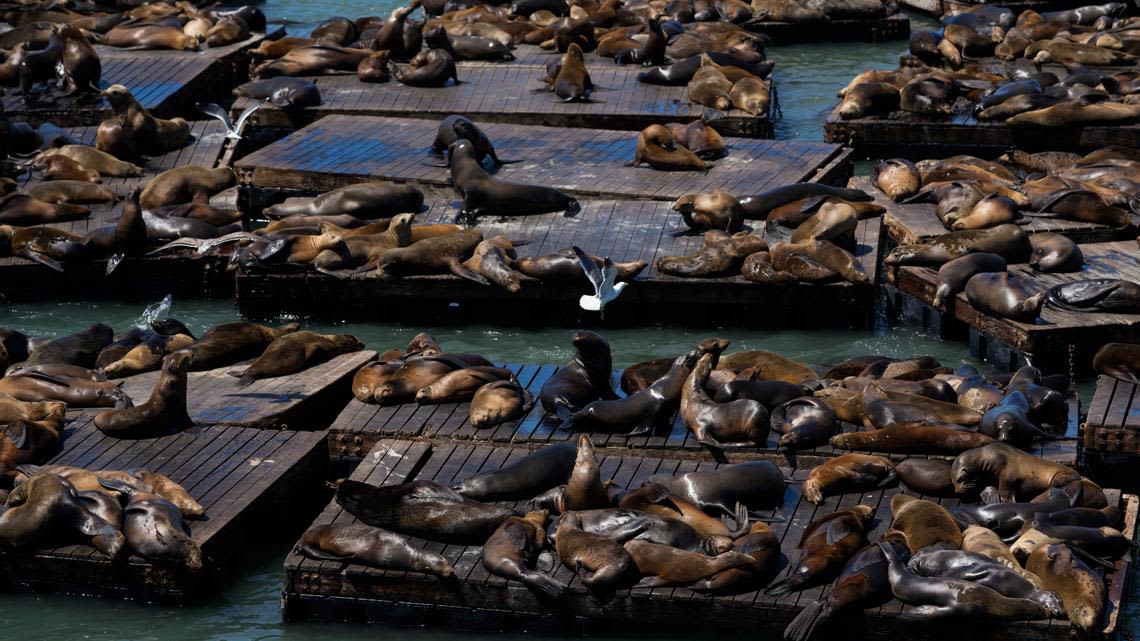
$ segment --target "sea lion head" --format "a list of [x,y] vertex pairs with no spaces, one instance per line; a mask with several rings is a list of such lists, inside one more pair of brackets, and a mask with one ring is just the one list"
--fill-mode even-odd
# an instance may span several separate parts
[[133,95],[126,86],[119,84],[115,84],[102,91],[102,95],[107,99],[117,114],[138,103]]
[[356,336],[348,334],[342,335],[332,335],[328,337],[336,349],[348,352],[353,351],[358,351],[364,349],[364,344]]
[[960,495],[975,494],[980,488],[978,487],[980,480],[970,468],[967,463],[964,456],[962,454],[954,460],[951,469],[951,478],[956,492]]
[[163,373],[170,374],[182,374],[187,372],[192,361],[192,354],[184,350],[179,350],[172,353],[163,359],[162,369]]
[[603,337],[596,333],[588,330],[578,330],[573,333],[572,338],[572,344],[579,353],[583,353],[589,355],[609,352],[609,346]]

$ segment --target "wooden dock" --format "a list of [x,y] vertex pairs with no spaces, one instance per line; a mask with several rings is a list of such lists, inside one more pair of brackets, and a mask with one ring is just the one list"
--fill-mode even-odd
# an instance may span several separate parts
[[[956,15],[978,5],[976,3],[953,0],[902,0],[902,4],[910,8],[926,14],[938,17],[945,15]],[[1088,4],[1082,0],[1003,0],[998,6],[1010,9],[1016,16],[1026,9],[1030,9],[1039,12],[1074,8]]]
[[[1071,364],[1080,372],[1088,369],[1096,349],[1108,342],[1140,342],[1140,315],[1070,312],[1045,305],[1037,322],[1029,324],[992,316],[973,308],[967,301],[964,293],[959,293],[948,312],[933,308],[932,302],[937,280],[937,270],[924,267],[889,268],[885,270],[889,282],[905,297],[921,303],[924,309],[923,317],[941,325],[943,334],[949,330],[947,320],[964,325],[968,330],[971,354],[991,361],[1000,368],[1015,369],[1025,364],[1032,364],[1044,371],[1069,372]],[[1086,262],[1080,272],[1060,274],[1043,274],[1035,272],[1026,264],[1009,265],[1009,274],[1033,283],[1040,291],[1064,282],[1101,278],[1122,279],[1140,282],[1140,261],[1135,240],[1080,245]]]
[[[500,167],[495,174],[498,179],[555,187],[573,195],[595,198],[674,200],[683,194],[722,188],[739,195],[757,193],[773,187],[801,181],[842,182],[849,176],[848,150],[838,146],[814,142],[726,139],[729,150],[708,172],[661,172],[645,166],[625,167],[635,156],[637,134],[633,132],[479,122],[501,158],[520,162]],[[456,198],[448,168],[428,165],[441,162],[428,154],[438,128],[437,120],[332,115],[237,161],[235,167],[242,192],[243,209],[257,211],[264,206],[296,194],[284,190],[318,193],[365,180],[388,180],[409,183],[426,192],[435,190],[445,198]],[[278,190],[275,201],[257,197],[255,191]]]
[[824,141],[852,146],[863,157],[904,157],[914,160],[942,157],[962,153],[992,158],[1014,148],[1030,152],[1045,151],[1067,151],[1085,153],[1110,145],[1140,147],[1140,125],[1092,126],[1072,126],[1053,128],[1011,127],[1001,122],[979,122],[968,111],[940,120],[899,111],[889,114],[853,119],[840,118],[837,105],[824,122]]
[[193,537],[202,547],[205,565],[202,571],[192,571],[162,563],[152,563],[138,557],[112,563],[89,546],[74,546],[31,552],[0,550],[0,589],[14,591],[60,592],[175,604],[216,597],[219,583],[233,566],[240,565],[262,537],[276,537],[307,520],[327,497],[320,484],[327,470],[324,433],[278,432],[230,427],[206,427],[179,435],[147,440],[120,440],[102,436],[85,417],[69,423],[63,452],[50,463],[77,466],[93,470],[122,470],[142,467],[165,475],[181,485],[206,508],[206,520],[189,521]]
[[[110,276],[105,275],[105,261],[64,264],[65,272],[57,272],[47,267],[22,258],[12,257],[0,258],[0,272],[4,280],[0,291],[11,302],[43,300],[47,290],[57,297],[108,298],[137,300],[149,300],[169,294],[181,297],[215,298],[229,296],[233,291],[234,278],[226,269],[226,257],[198,259],[187,255],[171,254],[157,257],[126,258]],[[143,186],[162,171],[183,165],[221,166],[226,150],[225,129],[217,120],[191,122],[192,139],[185,147],[146,160],[144,176],[129,178],[104,177],[102,183],[122,198],[135,188]],[[83,205],[91,210],[91,215],[85,219],[49,225],[82,236],[101,228],[115,226],[121,213],[121,202],[103,204]],[[94,145],[97,126],[69,128],[69,135],[83,144]],[[220,206],[229,198],[230,206],[236,206],[236,191],[229,191],[214,197],[213,204]],[[22,188],[31,184],[25,172],[19,179]]]
[[[321,106],[289,111],[267,105],[252,115],[248,124],[253,128],[291,131],[299,129],[323,117],[340,114],[351,115],[423,118],[435,120],[458,112],[478,121],[534,124],[547,126],[639,130],[649,125],[696,120],[716,111],[690,101],[686,87],[657,86],[639,82],[636,75],[645,69],[637,65],[620,66],[592,55],[586,61],[596,89],[590,102],[565,103],[549,92],[535,90],[546,86],[540,80],[545,62],[554,55],[538,51],[538,47],[525,47],[519,53],[520,61],[499,63],[460,63],[458,73],[461,84],[440,88],[420,88],[403,85],[395,81],[379,84],[362,83],[354,74],[334,74],[310,77],[321,90]],[[754,116],[734,109],[726,112],[715,112],[716,119],[709,124],[725,135],[759,138],[773,138],[771,115]],[[238,112],[250,103],[250,99],[240,98],[233,104],[233,111]],[[770,109],[775,110],[776,100],[774,91]]]
[[[872,195],[877,203],[887,209],[882,218],[885,239],[897,244],[913,244],[926,242],[937,236],[950,232],[936,216],[936,203],[930,202],[904,204],[894,202],[872,184],[870,177],[856,177],[850,181],[852,187],[859,188]],[[1135,238],[1140,224],[1140,215],[1129,213],[1132,222],[1131,226],[1120,229],[1101,224],[1044,217],[1026,217],[1022,228],[1026,233],[1051,232],[1062,234],[1078,243],[1096,243]]]
[[1136,384],[1102,374],[1097,380],[1095,392],[1085,421],[1082,425],[1082,464],[1094,478],[1120,482],[1127,488],[1140,487],[1134,471],[1140,458],[1140,393]]
[[[250,362],[189,374],[187,406],[189,415],[197,425],[221,425],[273,430],[299,430],[310,431],[324,429],[351,398],[351,380],[356,371],[377,356],[376,351],[365,350],[342,355],[293,375],[258,380],[245,387],[238,387],[238,378],[228,375],[229,371],[243,369]],[[146,401],[159,377],[159,371],[123,378],[122,389],[137,405]],[[93,416],[103,409],[76,410]]]
[[[196,118],[202,117],[194,105],[199,102],[223,102],[229,99],[231,88],[248,79],[249,67],[248,50],[258,45],[267,35],[255,33],[243,41],[222,47],[205,47],[200,51],[134,51],[100,45],[95,47],[102,64],[101,89],[120,83],[129,88],[140,104],[159,117],[185,116]],[[5,115],[11,119],[28,121],[34,124],[50,121],[60,126],[97,125],[112,113],[103,98],[89,94],[52,101],[27,103],[17,89],[2,96]]]
[[[556,560],[554,568],[541,567],[569,590],[557,609],[541,603],[523,586],[489,574],[481,563],[482,546],[445,545],[412,538],[413,543],[444,556],[454,566],[456,581],[444,583],[422,574],[386,571],[332,561],[320,562],[293,554],[286,558],[284,604],[286,620],[396,621],[405,624],[435,624],[449,627],[602,632],[612,623],[636,624],[638,630],[691,628],[780,632],[801,608],[828,592],[825,585],[776,599],[757,591],[737,595],[709,597],[683,588],[636,588],[619,590],[610,601],[587,596],[579,579]],[[479,444],[414,442],[403,440],[385,440],[378,443],[352,475],[353,479],[377,485],[392,485],[411,480],[431,480],[446,485],[513,462],[526,454],[526,450]],[[770,522],[781,541],[780,577],[788,573],[804,528],[812,521],[835,510],[865,504],[875,507],[875,522],[868,539],[877,540],[890,525],[890,498],[910,490],[898,488],[829,497],[819,507],[803,499],[799,485],[809,472],[785,470],[787,479],[782,507],[764,515],[784,518]],[[716,468],[715,462],[656,458],[630,453],[598,453],[602,477],[633,489],[654,473],[676,474]],[[843,623],[860,631],[852,636],[880,639],[909,638],[916,631],[896,618],[908,607],[892,600],[880,608],[854,614]],[[1012,629],[1024,640],[1068,640],[1073,632],[1068,621],[1052,620],[968,628],[979,639],[1007,638]],[[1115,636],[1118,612],[1126,595],[1124,586],[1130,565],[1126,555],[1107,576],[1109,604],[1103,631],[1105,639]],[[1134,536],[1138,499],[1109,489],[1110,501],[1119,501],[1125,517],[1124,533]],[[313,525],[352,523],[356,520],[332,501]],[[962,635],[962,626],[944,626],[945,633],[924,630],[923,638],[954,638]],[[938,500],[946,507],[958,504],[953,498]],[[525,512],[525,500],[512,506]]]
[[[530,365],[504,364],[535,397],[536,405],[526,417],[491,428],[478,430],[469,421],[470,402],[419,406],[415,403],[393,406],[380,406],[351,400],[329,428],[329,452],[334,459],[352,463],[364,456],[381,440],[390,438],[450,442],[536,447],[576,439],[580,433],[558,430],[559,420],[554,416],[546,413],[537,401],[542,386],[558,369],[558,365]],[[644,435],[633,437],[600,433],[590,434],[597,449],[624,455],[632,451],[649,455],[692,459],[711,460],[711,454],[697,442],[678,416],[674,416],[671,429],[667,435]],[[764,448],[744,445],[726,447],[725,452],[732,460],[763,459],[788,464],[789,456],[777,450],[779,435],[772,431]],[[1046,442],[1034,450],[1035,455],[1071,465],[1076,465],[1076,440]],[[822,460],[848,452],[827,444],[810,450],[801,450],[794,456],[795,465],[808,467]],[[1075,439],[1078,429],[1079,401],[1075,395],[1069,400],[1069,424],[1067,433]],[[864,431],[861,425],[842,423],[840,433]],[[884,457],[902,461],[908,455],[880,453]],[[618,389],[620,370],[613,375],[614,389]]]
[[[684,234],[688,229],[666,201],[582,201],[582,211],[572,219],[557,213],[479,222],[485,238],[501,234],[529,243],[515,249],[519,257],[552,254],[575,245],[595,255],[612,257],[615,262],[645,260],[649,265],[616,300],[606,307],[604,322],[610,325],[644,325],[647,315],[666,314],[670,323],[708,324],[709,314],[720,309],[724,325],[870,327],[874,311],[875,287],[844,282],[815,285],[772,286],[751,282],[740,276],[716,278],[683,278],[660,273],[655,266],[659,256],[694,254],[703,243],[702,236]],[[340,319],[351,317],[466,324],[476,319],[513,325],[598,323],[598,315],[580,310],[577,300],[590,286],[525,280],[516,294],[495,286],[484,286],[450,275],[410,276],[392,280],[381,280],[360,275],[340,280],[314,271],[274,271],[242,267],[237,275],[237,300],[241,314],[255,318],[274,318],[283,313]],[[857,257],[873,284],[877,272],[879,219],[861,220],[856,231]],[[417,223],[452,222],[458,210],[448,200],[432,200],[428,212],[417,215]],[[377,299],[393,303],[376,306]],[[528,312],[519,314],[521,304]]]
[[753,22],[746,25],[748,30],[766,35],[777,45],[800,44],[847,41],[882,42],[893,40],[905,39],[910,36],[910,18],[901,13],[881,18],[830,20],[822,22],[795,23],[763,21]]

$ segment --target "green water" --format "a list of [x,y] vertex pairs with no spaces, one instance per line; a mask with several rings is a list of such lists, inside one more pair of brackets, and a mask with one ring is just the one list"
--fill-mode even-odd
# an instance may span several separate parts
[[[349,640],[391,637],[412,641],[475,640],[515,641],[525,635],[457,632],[436,627],[419,629],[335,624],[282,624],[280,612],[281,563],[296,537],[293,533],[249,551],[246,567],[224,582],[217,597],[203,604],[182,608],[157,607],[125,601],[51,595],[4,594],[0,599],[0,628],[3,640],[179,641],[337,638]],[[647,327],[643,329],[604,331],[613,346],[615,366],[684,352],[700,339],[714,335],[732,339],[735,348],[765,348],[811,363],[822,363],[868,353],[902,356],[929,353],[948,365],[970,360],[965,344],[938,342],[905,330],[841,331],[754,331],[714,328],[699,331],[665,327]],[[769,56],[778,62],[775,75],[782,115],[775,128],[779,139],[821,140],[823,119],[835,102],[835,91],[863,69],[894,66],[905,40],[881,44],[831,43],[773,48]],[[492,359],[516,362],[561,362],[571,354],[566,329],[526,331],[481,325],[439,328],[367,323],[310,325],[313,329],[354,333],[375,349],[402,345],[419,330],[430,330],[449,350],[479,352]],[[17,306],[0,305],[0,326],[15,328],[39,337],[70,333],[95,322],[104,322],[119,330],[141,321],[143,308],[136,304],[64,302]],[[289,27],[291,35],[305,35],[308,26],[329,15],[360,16],[388,13],[392,0],[377,3],[358,0],[311,2],[273,0],[262,7],[272,17],[304,23]],[[238,319],[231,302],[174,301],[170,313],[197,332],[216,324]],[[914,26],[934,24],[928,19],[918,19]]]

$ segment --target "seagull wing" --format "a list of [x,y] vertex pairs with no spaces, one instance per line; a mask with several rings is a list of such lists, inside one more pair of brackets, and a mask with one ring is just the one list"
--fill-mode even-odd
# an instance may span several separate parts
[[602,272],[604,278],[601,290],[603,296],[615,291],[614,286],[617,274],[617,270],[610,258],[606,257],[604,261]]
[[253,104],[246,108],[240,113],[234,128],[236,134],[240,134],[243,129],[246,122],[253,113],[267,104],[268,100]]
[[228,133],[236,133],[233,125],[225,111],[218,105],[214,103],[200,103],[196,106],[204,114],[210,116],[221,121],[225,127]]
[[605,285],[605,278],[602,272],[592,258],[577,246],[572,246],[572,250],[577,258],[586,276],[595,289],[595,294],[600,295]]

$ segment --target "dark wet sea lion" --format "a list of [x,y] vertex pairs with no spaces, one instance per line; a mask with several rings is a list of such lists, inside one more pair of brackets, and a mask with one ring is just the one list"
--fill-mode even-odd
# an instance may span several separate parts
[[834,446],[843,449],[879,452],[955,454],[992,443],[993,439],[987,436],[973,432],[962,430],[957,426],[952,427],[922,422],[896,422],[883,428],[869,431],[840,434],[832,437],[829,442]]
[[958,550],[935,550],[931,548],[918,552],[907,564],[908,569],[921,576],[967,581],[987,587],[1006,597],[1027,599],[1042,604],[1053,617],[1064,616],[1064,609],[1060,597],[1054,592],[1039,589],[1023,572],[1019,572],[985,555]]
[[966,254],[945,263],[938,269],[938,286],[933,301],[934,305],[941,307],[963,290],[970,279],[976,274],[986,272],[1004,272],[1007,267],[1005,259],[996,254],[984,252]]
[[1055,487],[1064,489],[1072,500],[1081,496],[1081,476],[1077,471],[1059,463],[1036,458],[1004,443],[993,443],[960,454],[953,463],[952,476],[956,490],[961,494],[980,491],[984,487],[996,483],[999,495],[1003,500],[1013,499],[1026,500]]
[[927,458],[909,458],[896,464],[896,473],[900,481],[908,488],[920,494],[943,498],[957,496],[951,477],[951,462],[946,460]]
[[498,381],[484,385],[477,390],[472,398],[469,413],[469,420],[476,429],[487,428],[522,418],[530,411],[534,403],[532,394],[516,382],[508,381]]
[[[624,369],[621,376],[620,387],[627,395],[631,395],[648,387],[665,375],[671,370],[676,360],[672,358],[661,358],[638,363]],[[717,338],[709,338],[701,341],[696,348],[700,355],[707,353],[714,353],[718,357],[728,345],[729,341]]]
[[563,210],[568,218],[576,215],[580,208],[577,200],[556,189],[544,186],[504,182],[493,177],[479,164],[479,158],[473,144],[461,138],[449,147],[452,182],[464,198],[459,217],[473,221],[481,215],[522,216]]
[[572,334],[572,343],[576,350],[574,359],[561,368],[543,384],[539,396],[544,409],[564,421],[574,412],[597,399],[612,400],[617,398],[611,387],[612,359],[608,343],[599,334],[586,330],[578,330]]
[[199,544],[193,539],[191,530],[184,520],[180,509],[173,503],[165,498],[110,481],[102,480],[103,485],[124,492],[129,498],[124,509],[123,533],[128,547],[132,552],[149,560],[176,562],[191,570],[203,569],[203,556]]
[[809,449],[826,444],[839,427],[835,413],[827,403],[813,397],[801,396],[779,406],[772,414],[772,427],[781,434],[778,447],[789,449]]
[[343,480],[338,486],[335,499],[339,505],[365,523],[403,534],[425,538],[429,540],[464,545],[482,545],[505,519],[515,514],[512,509],[482,503],[465,497],[446,487],[427,481],[416,481],[398,485],[377,487],[351,480]]
[[1100,312],[1130,314],[1140,314],[1140,284],[1124,280],[1108,279],[1091,279],[1063,283],[1047,289],[1045,301],[1050,306],[1070,311],[1087,312]]
[[926,622],[945,618],[970,616],[991,619],[1020,620],[1049,618],[1049,610],[1038,602],[1027,599],[1005,597],[993,589],[968,581],[919,576],[909,571],[894,550],[885,544],[879,544],[889,562],[889,578],[893,594],[900,600],[916,607],[902,613],[899,618],[907,621]]
[[583,530],[604,536],[620,544],[635,538],[714,556],[732,548],[732,538],[725,536],[705,535],[684,521],[677,518],[666,517],[637,510],[617,508],[608,508],[571,512],[561,515],[547,530],[556,539],[562,526],[568,523]]
[[314,332],[298,331],[280,336],[268,345],[263,353],[246,369],[232,374],[239,377],[239,386],[249,385],[255,380],[285,376],[299,372],[343,354],[362,350],[364,345],[353,335],[322,335]]
[[546,542],[545,521],[549,514],[544,510],[529,513],[524,517],[508,517],[484,544],[482,559],[485,570],[494,575],[519,581],[549,598],[558,598],[564,593],[564,587],[550,576],[534,568],[539,554],[544,550]]
[[193,422],[187,412],[187,374],[192,356],[188,353],[180,351],[170,355],[163,362],[162,371],[146,403],[125,409],[103,412],[95,417],[94,424],[101,432],[113,437],[129,439],[152,438],[178,432],[193,426]]
[[[1037,424],[1045,424],[1036,416],[1031,416],[1032,408],[1029,398],[1022,389],[1011,389],[1001,402],[989,409],[983,417],[979,427],[979,432],[989,435],[1000,441],[1022,447],[1031,446],[1034,441],[1040,438],[1056,438],[1057,434],[1042,430]],[[1067,417],[1067,409],[1063,397],[1053,390],[1046,390],[1052,393],[1060,407],[1062,417]],[[1063,421],[1060,426],[1063,430],[1065,426]],[[1048,388],[1039,388],[1044,391]]]
[[319,89],[315,83],[307,79],[284,76],[279,76],[271,78],[251,81],[238,86],[232,92],[234,96],[268,100],[275,106],[281,108],[302,108],[319,106],[322,100]]
[[182,350],[191,353],[190,371],[201,371],[231,365],[240,361],[259,356],[276,338],[299,330],[299,323],[290,323],[276,329],[252,323],[236,322],[216,326],[207,331],[196,341]]
[[[683,86],[688,84],[702,65],[702,55],[694,55],[685,59],[666,66],[658,66],[638,74],[638,81],[648,84],[674,86]],[[722,66],[734,66],[742,69],[759,78],[766,78],[771,72],[773,65],[770,61],[757,64],[746,63],[727,53],[715,52],[704,53],[715,63]]]
[[699,361],[682,388],[680,414],[685,425],[702,445],[719,449],[722,442],[744,442],[760,444],[765,443],[770,427],[769,411],[761,404],[747,399],[741,399],[722,404],[714,402],[705,389],[712,367],[713,354],[705,354]]
[[1043,512],[1052,512],[1068,508],[1070,504],[1069,497],[1060,488],[1051,488],[1048,492],[1048,497],[1045,501],[1024,503],[1012,502],[1001,502],[978,505],[961,505],[951,508],[952,515],[963,525],[980,525],[1002,536],[1016,535],[1026,524],[1033,524],[1036,514]]
[[806,527],[797,546],[800,551],[800,557],[795,566],[791,567],[787,576],[773,583],[765,592],[770,595],[778,597],[814,586],[838,573],[852,556],[866,545],[866,531],[874,514],[874,508],[866,505],[859,505],[834,512],[815,520]]
[[1140,377],[1140,345],[1121,343],[1109,343],[1100,347],[1094,356],[1092,364],[1093,369],[1102,374],[1136,383]]
[[118,497],[99,491],[84,491],[78,493],[79,500],[88,511],[105,521],[115,529],[121,529],[124,518],[123,508]]
[[710,514],[717,515],[734,516],[736,504],[741,504],[752,510],[763,510],[778,506],[783,497],[784,487],[784,475],[777,466],[767,461],[756,461],[720,467],[715,470],[690,472],[677,476],[662,474],[651,476],[648,481],[666,488],[669,492],[697,505]]
[[290,199],[282,203],[266,208],[263,213],[270,218],[278,219],[296,215],[317,216],[340,215],[346,214],[365,219],[390,217],[402,213],[417,213],[423,208],[423,193],[411,186],[390,184],[382,182],[364,182],[334,189],[313,198]]
[[559,522],[555,537],[555,549],[560,559],[565,566],[572,569],[589,589],[596,592],[605,592],[612,589],[625,580],[635,567],[629,555],[620,544],[606,537],[582,530],[574,526],[570,520],[564,520]]
[[22,364],[26,366],[55,363],[64,363],[88,368],[93,367],[100,351],[110,343],[113,338],[113,330],[104,324],[98,323],[82,331],[53,339],[35,346]]
[[813,503],[820,504],[828,496],[853,492],[863,492],[892,485],[896,479],[895,466],[888,460],[878,456],[859,454],[844,454],[827,460],[824,464],[813,467],[803,486],[804,498]]
[[445,87],[449,82],[459,83],[455,61],[451,54],[441,49],[427,49],[416,54],[409,62],[406,68],[402,69],[394,62],[390,61],[389,66],[391,76],[401,83],[412,87],[435,88]]
[[578,448],[575,443],[567,442],[544,447],[507,466],[471,477],[454,486],[457,492],[469,498],[484,501],[514,501],[528,499],[567,482],[575,466]]
[[1092,631],[1101,625],[1106,604],[1104,583],[1096,573],[1077,557],[1069,546],[1061,544],[1052,544],[1039,547],[1030,555],[1026,563],[1026,569],[1041,578],[1042,586],[1059,594],[1065,607],[1067,617],[1079,630]]
[[330,525],[315,526],[306,531],[294,551],[312,559],[353,563],[386,570],[420,572],[446,578],[452,576],[454,571],[451,565],[442,555],[413,546],[405,537],[376,527],[358,524],[350,525]]
[[966,285],[965,291],[967,298],[971,305],[978,309],[991,314],[1025,323],[1032,323],[1039,316],[1041,307],[1045,299],[1045,292],[1031,290],[1026,281],[1010,277],[1008,273],[981,273],[973,275]]
[[1084,264],[1084,257],[1078,245],[1067,237],[1060,234],[1049,232],[1031,234],[1030,239],[1033,249],[1029,264],[1034,270],[1044,272],[1066,272],[1079,271]]
[[461,139],[467,140],[471,145],[477,162],[481,163],[489,157],[497,166],[517,161],[503,161],[497,156],[493,144],[483,131],[472,121],[465,116],[452,114],[440,121],[436,137],[431,149],[433,154],[440,155],[449,149],[452,144]]
[[712,399],[720,404],[743,398],[753,400],[761,403],[771,412],[777,407],[803,395],[804,391],[803,386],[783,381],[743,380],[733,380],[717,388]]
[[43,548],[80,541],[90,544],[110,559],[117,557],[124,544],[124,537],[118,530],[85,508],[73,485],[56,475],[44,474],[29,479],[11,491],[0,514],[0,545],[18,548]]

